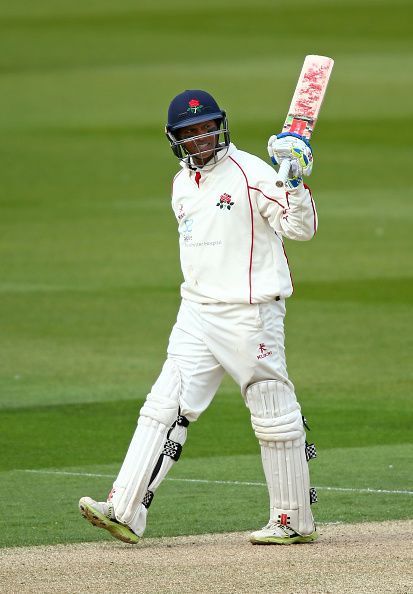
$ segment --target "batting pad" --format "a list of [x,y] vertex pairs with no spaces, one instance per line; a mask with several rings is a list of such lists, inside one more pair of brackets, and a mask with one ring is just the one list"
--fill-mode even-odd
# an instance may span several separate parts
[[277,521],[281,524],[290,527],[300,534],[305,535],[311,534],[315,528],[310,506],[310,494],[309,473],[305,445],[305,433],[300,408],[293,390],[286,384],[274,380],[251,385],[246,392],[247,403],[251,413],[252,424],[261,446],[262,461],[270,498],[270,519]]
[[147,492],[149,483],[159,459],[164,450],[168,437],[168,432],[178,416],[180,389],[181,387],[179,370],[173,361],[167,360],[158,379],[154,385],[141,410],[137,426],[119,474],[113,485],[112,499],[116,520],[133,528],[141,524],[138,519],[143,507],[142,503]]

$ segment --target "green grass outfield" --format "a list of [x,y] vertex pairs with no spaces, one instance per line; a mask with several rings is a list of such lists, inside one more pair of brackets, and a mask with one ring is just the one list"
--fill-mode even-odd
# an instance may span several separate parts
[[[178,166],[162,133],[169,99],[185,88],[207,88],[227,110],[234,143],[266,159],[266,139],[282,125],[305,53],[332,55],[337,62],[314,139],[315,165],[311,183],[321,222],[316,240],[305,244],[286,243],[297,291],[288,303],[287,348],[289,371],[312,430],[309,436],[318,446],[319,459],[311,462],[312,482],[319,487],[319,503],[313,508],[318,522],[369,521],[411,517],[413,500],[411,426],[412,363],[412,170],[413,58],[411,2],[309,0],[298,7],[285,0],[185,2],[114,0],[19,1],[0,6],[0,494],[2,510],[0,546],[93,540],[107,537],[82,520],[76,508],[79,496],[105,497],[123,457],[142,401],[159,372],[179,302],[180,274],[176,227],[169,205],[170,181]],[[257,445],[245,407],[233,382],[226,378],[210,409],[192,427],[181,459],[157,493],[150,513],[149,536],[255,529],[266,522],[268,505]]]

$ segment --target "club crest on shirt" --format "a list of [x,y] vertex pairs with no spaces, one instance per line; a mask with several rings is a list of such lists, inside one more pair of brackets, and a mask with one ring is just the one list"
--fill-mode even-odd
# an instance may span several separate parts
[[232,200],[230,195],[226,193],[225,193],[221,195],[219,200],[216,204],[221,210],[224,209],[230,210],[234,203]]

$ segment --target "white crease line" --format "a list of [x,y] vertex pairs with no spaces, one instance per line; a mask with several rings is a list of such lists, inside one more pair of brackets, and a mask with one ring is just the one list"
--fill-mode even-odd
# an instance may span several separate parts
[[[343,492],[365,493],[384,494],[392,494],[413,495],[413,491],[407,490],[390,490],[382,489],[360,488],[361,489],[353,488],[336,487],[324,486],[316,486],[317,489],[321,490]],[[243,486],[260,486],[264,487],[267,485],[263,482],[230,481],[218,480],[180,478],[166,478],[165,480],[197,483],[214,484],[240,485]],[[114,479],[114,475],[81,472],[59,471],[52,471],[32,469],[23,469],[18,472],[25,472],[43,474],[59,475],[76,476],[93,477]]]
[[324,486],[317,486],[316,488],[320,490],[332,491],[351,492],[363,493],[394,494],[398,494],[413,495],[413,491],[405,490],[388,490],[382,489],[360,488],[361,489],[351,488],[332,487]]

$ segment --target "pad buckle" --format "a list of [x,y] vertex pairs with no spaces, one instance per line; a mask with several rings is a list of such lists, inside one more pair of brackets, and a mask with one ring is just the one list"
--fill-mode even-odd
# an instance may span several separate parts
[[189,422],[187,418],[186,417],[182,415],[178,415],[177,420],[177,425],[185,427],[187,427],[189,426]]
[[314,443],[309,444],[308,442],[305,442],[305,453],[307,462],[312,459],[316,458],[317,456],[316,448]]
[[154,494],[152,491],[148,490],[147,491],[142,501],[142,504],[148,509],[152,502],[154,495]]
[[317,503],[318,499],[317,496],[317,492],[315,488],[310,488],[310,492],[309,490],[310,496],[310,505]]
[[178,461],[182,451],[182,445],[177,442],[173,441],[174,440],[167,439],[162,454],[168,456],[174,460],[174,461]]

